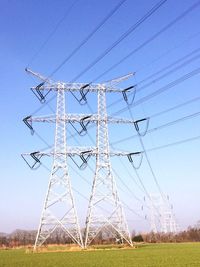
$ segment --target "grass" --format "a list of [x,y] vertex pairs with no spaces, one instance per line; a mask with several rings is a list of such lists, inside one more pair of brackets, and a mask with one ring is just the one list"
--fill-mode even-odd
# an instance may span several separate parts
[[200,267],[200,243],[185,243],[181,244],[154,244],[142,245],[135,249],[123,250],[124,249],[112,250],[80,251],[75,252],[35,253],[25,253],[25,249],[0,250],[0,267],[120,267],[118,266],[127,267],[192,267]]

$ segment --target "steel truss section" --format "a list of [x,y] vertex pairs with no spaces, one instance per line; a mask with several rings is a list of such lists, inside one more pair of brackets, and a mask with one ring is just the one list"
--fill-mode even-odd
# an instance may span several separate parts
[[[81,123],[82,122],[90,122],[97,123],[99,120],[98,114],[66,114],[65,116],[60,118],[60,120],[67,122],[73,122],[71,123],[77,122]],[[33,116],[29,116],[24,119],[25,120],[30,124],[33,122],[40,122],[55,123],[56,121],[56,116],[52,114],[51,115],[34,117]],[[105,122],[110,123],[122,123],[126,124],[131,123],[129,124],[133,124],[136,122],[133,120],[120,118],[110,117],[112,116],[107,116],[107,118],[101,120],[107,121]]]
[[[132,243],[126,220],[124,214],[121,202],[120,202],[116,186],[111,167],[109,146],[108,133],[108,127],[106,105],[106,89],[103,85],[99,85],[98,96],[98,117],[97,126],[96,141],[97,145],[96,166],[95,175],[94,177],[92,191],[89,204],[86,222],[85,240],[84,245],[86,247],[106,228],[113,233],[114,238],[121,241],[125,240],[128,244],[132,246]],[[107,211],[100,210],[99,205],[107,210]]]
[[[54,149],[49,150],[30,152],[24,153],[21,155],[26,156],[30,156],[34,154],[35,157],[39,158],[45,156],[55,156],[56,154],[66,156],[64,157],[71,156],[79,156],[83,154],[86,155],[96,156],[99,154],[100,154],[97,148],[95,147],[68,147],[66,151],[65,152],[55,153]],[[144,152],[135,152],[131,153],[128,151],[119,151],[111,150],[108,152],[104,151],[103,153],[102,151],[102,155],[110,156],[130,156],[134,155],[139,156],[139,155]]]
[[[94,92],[98,92],[99,88],[99,84],[91,83],[66,83],[62,82],[62,89],[59,89],[59,90],[70,91],[79,91]],[[57,91],[58,89],[58,84],[58,83],[48,79],[39,74],[34,72],[31,70],[26,68],[26,71],[31,74],[43,81],[40,85],[39,83],[39,89],[38,86],[30,88],[33,90],[38,90],[38,89],[42,91],[45,90],[52,90]],[[107,92],[112,92],[110,93],[117,92],[124,92],[127,88],[122,90],[116,87],[115,86],[119,83],[129,78],[134,75],[134,73],[130,73],[130,74],[120,77],[110,81],[103,83],[107,86],[103,89]]]
[[72,240],[80,246],[83,247],[83,243],[79,224],[76,210],[73,196],[71,186],[67,165],[66,157],[64,153],[66,150],[66,130],[65,121],[59,120],[65,113],[65,94],[61,87],[57,87],[62,89],[57,91],[57,105],[56,122],[55,143],[53,159],[53,164],[46,196],[42,213],[35,243],[34,248],[35,249],[43,244],[52,233],[58,228],[60,228],[64,230]]

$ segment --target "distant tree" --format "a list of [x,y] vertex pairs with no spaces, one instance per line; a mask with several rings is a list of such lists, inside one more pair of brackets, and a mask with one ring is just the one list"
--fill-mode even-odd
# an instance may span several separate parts
[[131,238],[133,241],[133,239],[136,235],[136,233],[134,229],[131,234]]
[[133,239],[131,240],[134,242],[143,242],[144,241],[142,235],[135,235]]
[[194,227],[195,228],[198,230],[200,230],[200,221],[199,219]]

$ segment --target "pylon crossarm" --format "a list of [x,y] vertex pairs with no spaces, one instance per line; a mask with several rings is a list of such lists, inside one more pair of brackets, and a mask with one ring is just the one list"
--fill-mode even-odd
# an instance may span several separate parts
[[45,77],[42,75],[36,72],[35,72],[28,68],[25,68],[25,70],[28,74],[32,75],[42,81],[42,82],[51,84],[54,82],[52,80],[47,77]]
[[[119,88],[112,85],[113,86],[106,85],[102,83],[96,83],[98,84],[92,83],[89,84],[85,83],[72,83],[56,82],[58,83],[42,82],[44,83],[40,83],[40,88],[39,86],[40,91],[48,90],[59,91],[61,86],[62,90],[66,92],[69,91],[71,92],[74,91],[82,92],[83,98],[85,97],[88,92],[91,92],[96,93],[100,91],[103,91],[107,93],[123,93],[125,89],[127,92],[127,93],[132,91],[132,87],[133,88],[137,85],[134,85],[124,89],[125,88]],[[38,90],[38,86],[34,86],[30,88],[32,89],[30,90]]]
[[[106,84],[106,86],[113,86],[117,84],[126,80],[135,75],[135,72],[131,72],[133,73],[129,73],[120,77],[114,78],[111,80],[109,80],[103,83]],[[50,78],[44,76],[37,72],[30,70],[32,69],[26,68],[25,67],[25,71],[29,74],[30,74],[44,82],[50,83],[54,83],[53,82]],[[78,90],[80,90],[84,89],[91,85],[91,83],[82,83],[82,86],[78,88],[80,89]],[[73,83],[68,83],[71,84]]]
[[57,153],[55,151],[51,150],[33,152],[29,152],[21,154],[23,156],[30,156],[34,153],[36,157],[45,156],[55,156],[53,155],[62,156],[76,156],[89,155],[94,156],[98,155],[121,156],[131,156],[131,157],[136,154],[137,155],[138,155],[144,152],[138,152],[120,151],[115,151],[111,150],[107,152],[101,152],[103,153],[98,152],[96,148],[94,147],[68,147],[68,148],[65,152],[61,152]]
[[[63,85],[62,90],[65,91],[76,91],[80,92],[80,88],[82,91],[97,93],[100,89],[99,90],[100,86],[99,84],[96,85],[92,84],[85,88],[83,88],[86,84],[81,83],[73,84],[63,83],[59,83]],[[48,90],[58,91],[59,84],[55,83],[56,84],[45,84],[40,87],[40,90]],[[103,90],[107,93],[121,93],[125,90],[113,87],[105,87],[107,88]],[[33,87],[31,87],[31,90],[38,90],[37,86]],[[81,89],[82,87],[83,89]],[[102,87],[102,84],[101,85]]]
[[81,123],[84,122],[91,122],[95,123],[99,121],[101,122],[116,123],[129,124],[127,123],[134,124],[135,122],[136,121],[130,119],[107,116],[107,118],[99,118],[97,114],[66,114],[65,116],[58,118],[53,114],[49,114],[51,115],[41,116],[29,116],[23,119],[23,120],[30,129],[30,126],[33,131],[32,122],[39,122],[56,123],[56,119],[57,121],[58,119],[61,121],[76,123],[75,122]]
[[135,72],[131,73],[130,73],[126,75],[119,77],[113,79],[105,82],[105,84],[109,86],[113,86],[126,80],[135,75]]

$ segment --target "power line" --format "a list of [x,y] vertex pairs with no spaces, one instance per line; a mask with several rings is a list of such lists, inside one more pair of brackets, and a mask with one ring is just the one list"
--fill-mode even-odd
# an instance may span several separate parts
[[161,0],[154,6],[139,20],[133,25],[125,32],[109,47],[93,61],[84,69],[71,80],[71,82],[74,82],[94,66],[101,60],[112,50],[126,38],[135,30],[145,21],[156,11],[168,0]]
[[[143,151],[144,154],[149,167],[151,173],[157,187],[164,201],[164,195],[159,184],[157,177],[153,169],[148,155],[143,142],[141,135],[137,132],[137,134],[139,138],[140,143],[142,147]],[[132,112],[130,108],[129,109],[129,105],[128,107],[129,113],[132,119],[134,120]]]
[[[89,40],[107,21],[108,20],[111,18],[122,5],[126,0],[121,0],[108,14],[94,29],[93,31],[89,33],[83,41],[67,56],[61,63],[47,78],[48,79],[52,77],[65,63],[75,55],[82,46],[86,44]],[[77,99],[74,93],[71,90],[71,94]],[[49,102],[44,103],[46,104],[53,100],[54,98],[53,96],[49,101]],[[37,111],[38,112],[40,109],[37,110]]]
[[[133,197],[138,201],[143,204],[142,200],[137,197],[134,193],[126,184],[117,173],[113,168],[113,173],[114,171],[115,175],[120,181]],[[86,180],[84,176],[79,173],[68,163],[68,164],[73,171],[78,175],[87,183],[90,185],[92,184]],[[53,147],[51,146],[36,132],[35,132],[39,139],[44,142],[47,146],[47,148],[51,148]],[[93,144],[95,144],[95,142],[92,137],[91,137],[88,132],[88,135]],[[79,141],[74,137],[76,142],[77,142],[78,145],[81,145]],[[93,173],[93,172],[92,168],[88,165],[89,170]],[[122,191],[123,191],[122,188],[121,188],[118,186]],[[44,149],[42,150],[46,150],[46,148]],[[42,151],[41,149],[40,151]]]
[[[138,201],[144,206],[144,204],[141,199],[138,198],[134,193],[121,178],[113,168],[113,171],[118,179],[132,196],[133,197]],[[141,184],[145,194],[146,194],[149,199],[150,197],[150,196],[143,182],[138,173],[136,173],[136,175],[140,183]],[[80,177],[88,184],[92,186],[92,184],[82,175],[77,171],[68,163],[69,167]],[[35,131],[36,134],[40,140],[44,142],[47,146],[47,148],[41,149],[40,150],[40,151],[45,150],[48,148],[53,148]],[[50,172],[52,171],[46,166],[46,165],[42,163],[42,166]],[[89,164],[88,163],[88,168],[93,174],[93,169],[91,168]],[[76,138],[75,140],[79,146],[80,144],[80,143]],[[118,184],[118,188],[122,191],[124,192],[124,191]],[[94,144],[94,140],[92,138],[93,142]],[[149,208],[148,206],[145,207]],[[135,168],[134,170],[136,171]]]
[[[133,192],[127,186],[114,170],[113,170],[115,174],[120,180],[126,188],[131,194],[134,198],[143,204],[141,199],[137,198]],[[78,172],[70,165],[69,165],[72,170],[82,179],[89,185],[92,186],[92,184],[82,175]],[[122,200],[123,205],[128,209],[134,214],[143,219],[144,219],[141,215],[134,210],[128,205],[123,201]],[[151,201],[151,198],[143,182],[138,173],[137,172],[137,176],[144,189],[147,196]],[[73,190],[74,190],[85,199],[88,201],[90,200],[81,193],[73,188]],[[158,212],[159,216],[160,214],[156,207],[153,205],[154,209]],[[48,167],[45,168],[49,171]],[[149,206],[145,206],[148,208],[149,208]],[[119,186],[118,187],[123,191]],[[43,167],[45,167],[44,165],[43,163]],[[102,208],[101,206],[100,208]]]
[[200,135],[190,138],[185,139],[177,141],[177,142],[170,143],[160,146],[147,149],[146,151],[150,152],[158,150],[165,148],[171,147],[173,146],[180,145],[186,143],[192,142],[200,139]]
[[[153,98],[166,91],[183,82],[187,80],[200,73],[200,68],[196,68],[190,72],[171,82],[157,90],[141,98],[133,104],[130,108],[132,109],[132,108]],[[112,114],[113,115],[121,114],[122,113],[128,109],[130,107],[124,107],[126,108],[121,109],[118,111]]]
[[[141,199],[136,196],[135,194],[127,185],[114,169],[112,169],[112,170],[117,178],[119,179],[117,180],[121,180],[120,181],[130,194],[138,201],[144,205],[144,204]],[[140,183],[142,183],[143,187],[142,185],[143,190],[145,187],[145,191],[144,191],[145,193],[148,192],[141,180],[141,178],[138,179],[140,179]],[[95,142],[91,136],[90,137],[89,133],[87,133],[89,136],[93,144],[95,144]],[[83,180],[87,180],[84,177],[79,174],[79,176],[83,178]],[[93,171],[89,165],[88,166],[91,171],[92,173]],[[122,188],[118,186],[119,187],[122,192],[123,190]],[[76,140],[78,144],[79,145],[81,144],[77,141],[79,140]],[[139,177],[139,175],[137,172],[137,176]],[[147,193],[147,196],[149,196],[149,193]],[[121,162],[121,157],[120,160]],[[138,185],[137,182],[136,184]],[[147,207],[148,209],[148,206]]]
[[[85,179],[85,177],[78,172],[70,165],[69,165],[76,174],[80,177],[88,184],[91,186],[93,185]],[[125,207],[132,211],[132,213],[133,213],[139,217],[143,219],[145,219],[142,216],[131,208],[123,201],[124,202],[122,202]],[[86,200],[89,202],[89,199],[77,190],[73,188],[74,191],[76,192]],[[100,206],[98,207],[103,209],[103,207]],[[137,198],[134,194],[134,198],[135,198],[138,199]],[[141,203],[141,201],[139,198],[138,201],[140,201]],[[133,194],[132,192],[131,190],[131,194]]]
[[[89,202],[89,199],[83,194],[78,190],[73,187],[72,189],[79,195],[88,202]],[[81,175],[69,164],[68,164],[73,171],[78,175],[86,182],[90,185],[92,184],[90,183]],[[48,172],[52,172],[51,171],[46,165],[42,163],[43,164],[41,164],[43,168],[47,170]],[[103,208],[104,207],[99,206],[99,208],[100,208],[107,212],[108,211]]]
[[78,46],[74,48],[74,49],[60,64],[49,76],[50,77],[51,77],[63,66],[75,55],[82,46],[86,44],[97,31],[111,18],[122,5],[126,0],[121,0],[103,19],[83,40]]
[[[128,191],[133,193],[132,194],[134,197],[135,198],[138,200],[131,190]],[[124,183],[122,184],[126,186],[126,188],[128,188],[126,184]],[[146,189],[147,194],[148,196],[148,193]],[[145,189],[144,185],[143,186]],[[141,200],[140,199],[140,201],[141,201]]]
[[[163,129],[176,124],[182,122],[186,120],[191,119],[195,117],[200,116],[200,112],[196,112],[191,114],[190,114],[186,116],[180,118],[169,122],[153,128],[148,130],[146,133],[147,134],[151,133],[155,131]],[[119,140],[112,143],[111,145],[114,145],[125,142],[126,141],[130,140],[137,137],[139,135],[133,135],[128,137],[127,137]]]
[[198,1],[190,7],[180,15],[173,20],[159,31],[152,36],[136,48],[133,50],[128,54],[116,63],[114,64],[109,68],[101,74],[96,77],[93,81],[93,82],[96,81],[102,77],[122,63],[134,54],[140,50],[148,44],[154,40],[163,33],[174,25],[179,21],[185,17],[185,16],[191,12],[200,5],[200,1]]
[[200,101],[200,96],[196,97],[192,99],[187,101],[174,106],[167,109],[153,114],[148,117],[153,118],[154,118],[170,112],[177,109],[181,108],[187,105],[191,104],[195,102]]
[[[142,187],[146,195],[149,199],[151,202],[151,197],[143,182],[141,177],[140,176],[138,172],[135,168],[133,168],[135,172],[136,176]],[[154,204],[153,202],[152,205],[160,217],[160,212],[159,211]],[[148,205],[147,207],[149,208]]]
[[53,36],[55,34],[59,27],[68,15],[73,8],[77,3],[77,2],[81,0],[75,0],[68,8],[65,13],[63,17],[59,20],[53,29],[41,45],[32,57],[29,62],[27,66],[27,69],[30,65],[36,58],[44,48],[49,41]]
[[[142,147],[143,151],[142,153],[144,153],[145,157],[151,173],[154,181],[162,198],[165,203],[166,201],[166,199],[164,195],[160,185],[158,181],[158,179],[152,166],[148,155],[147,152],[146,147],[145,149],[144,143],[142,139],[142,137],[137,130],[137,134],[139,138],[140,143]],[[150,197],[150,202],[151,200],[152,206],[153,207],[154,207],[158,213],[161,218],[162,215],[160,213],[159,209],[158,211],[154,204],[151,198],[148,193],[148,197]],[[133,119],[133,115],[130,108],[129,107],[129,112],[132,119]],[[138,173],[136,171],[136,173],[138,177]],[[161,220],[158,217],[159,221]]]
[[[146,134],[148,134],[155,131],[171,126],[177,123],[179,123],[185,120],[190,119],[194,117],[199,116],[199,112],[195,113],[193,113],[186,116],[180,118],[153,128],[148,130]],[[151,115],[150,114],[149,118],[154,118],[172,111],[174,110],[185,106],[198,101],[200,100],[200,97],[197,97],[190,100],[174,106],[170,108],[159,112]],[[118,140],[110,144],[112,146],[132,139],[138,136],[136,135],[131,135],[131,136]],[[53,147],[48,144],[47,144],[45,140],[35,131],[34,131],[37,135],[47,146],[48,147]],[[74,134],[70,134],[70,135],[68,139],[75,138],[78,134],[76,133]],[[34,114],[40,110],[43,106],[41,107],[32,114]],[[91,128],[94,126],[90,126],[87,128]],[[94,143],[94,140],[91,141]],[[46,148],[43,149],[46,150]]]
[[118,179],[119,181],[120,179],[120,181],[127,190],[135,199],[141,203],[143,203],[141,199],[137,197],[133,191],[131,190],[129,186],[127,186],[127,185],[124,181],[117,173],[114,169],[112,169],[115,175]]
[[[133,31],[143,22],[149,17],[158,9],[168,0],[163,0],[159,2],[148,12],[135,24],[116,41],[112,46],[104,51],[103,56],[102,54],[99,58],[98,61],[101,59],[100,57],[102,56],[102,58],[124,39]],[[109,17],[109,15],[95,28],[98,29],[102,23],[105,23],[104,20],[106,21]],[[50,78],[61,66],[59,68],[59,66],[47,77]],[[44,105],[51,102],[55,97],[54,95],[53,97],[48,100],[50,101],[45,102]],[[120,7],[125,0],[123,1],[121,1],[117,7],[118,8]],[[42,109],[44,107],[41,107],[32,114],[34,114]],[[95,29],[93,32],[88,35],[89,37],[92,33],[92,36],[96,31]],[[62,62],[64,62],[63,64],[68,61],[68,57]],[[78,78],[76,78],[71,81],[73,81]],[[86,42],[84,41],[83,41],[84,44]],[[90,66],[92,64],[91,62]],[[75,51],[77,48],[74,50]],[[93,64],[96,64],[97,62],[96,63]],[[112,14],[112,11],[111,12]]]
[[[141,144],[143,149],[143,153],[145,153],[147,161],[150,167],[153,177],[154,175],[154,180],[156,178],[155,174],[152,168],[148,157],[146,153],[148,151],[146,150],[145,149],[141,136],[140,138],[141,142]],[[132,112],[131,115],[132,117]],[[131,113],[131,110],[130,111]]]
[[[170,143],[169,143],[165,145],[160,146],[149,149],[147,149],[144,151],[141,152],[151,152],[156,150],[160,150],[161,149],[170,147],[180,145],[184,143],[192,142],[200,139],[200,135],[190,138],[184,139],[176,142]],[[138,172],[135,170],[138,177],[138,178],[142,184],[143,185],[141,178],[138,176]],[[151,200],[151,198],[149,194],[148,193],[147,191],[146,193],[149,198],[150,198],[150,202]],[[153,206],[157,211],[156,206],[155,208],[153,204]],[[146,191],[145,186],[144,189]]]
[[[142,191],[140,187],[139,187],[142,192],[146,194],[147,197],[151,200],[150,194],[149,193],[142,180],[139,174],[135,168],[134,169],[135,173],[138,180],[141,185],[143,190]],[[133,191],[129,189],[129,188],[123,181],[116,173],[115,171],[115,175],[118,177],[119,177],[120,180],[124,185],[130,193],[135,197],[135,194],[133,195]],[[159,212],[155,206],[154,207],[154,208],[158,213],[160,216]],[[138,201],[139,201],[144,205],[142,201],[138,199]],[[149,210],[149,206],[146,205],[146,206]]]
[[[42,109],[43,109],[44,105],[45,105],[51,102],[55,97],[54,95],[53,97],[52,97],[39,108],[35,111],[32,115],[36,113]],[[109,107],[106,108],[109,108],[114,105],[122,101],[120,98],[119,100],[118,100],[114,102],[107,106]],[[177,21],[178,18],[183,18],[181,17],[187,13],[185,11],[183,14],[174,20],[175,21]],[[187,9],[188,12],[192,10],[191,9],[192,7],[195,8],[196,6],[197,5],[191,7],[188,11]],[[197,50],[194,50],[191,54],[196,53],[194,52],[198,51],[198,48]],[[166,76],[166,75],[162,77],[159,78],[159,79],[155,80],[157,81],[160,79],[162,79],[162,78]],[[189,54],[184,57],[188,57],[190,54]],[[180,60],[180,61],[184,58],[182,58],[178,60]],[[190,62],[187,62],[184,64],[188,63],[187,64],[191,62],[189,61]],[[159,71],[159,72],[163,71],[163,69]],[[168,66],[166,67],[164,68],[166,68],[170,67]],[[145,78],[148,79],[149,79],[149,77]],[[155,81],[154,79],[154,81],[152,83],[156,82]],[[197,58],[193,58],[193,60],[195,59]],[[174,63],[176,62],[172,63],[172,64],[176,64]],[[171,72],[167,74],[173,73]],[[172,23],[171,21],[170,26]],[[182,66],[181,64],[180,68]],[[94,82],[96,80],[95,78]],[[144,86],[147,87],[147,85]],[[141,87],[140,90],[142,90]],[[155,75],[157,74],[152,74]],[[143,82],[142,80],[141,82]]]
[[137,93],[143,90],[148,87],[164,78],[178,70],[184,67],[189,64],[195,60],[199,59],[200,58],[200,54],[197,55],[190,59],[184,62],[171,70],[166,73],[165,73],[157,78],[148,83],[141,87],[137,89]]
[[148,133],[150,133],[154,131],[162,129],[173,125],[189,119],[191,119],[200,115],[200,112],[196,112],[191,114],[190,114],[186,116],[182,117],[178,119],[167,123],[154,128],[149,130]]
[[[144,191],[143,190],[137,182],[136,180],[130,172],[126,165],[124,163],[120,157],[119,160],[123,167],[124,168],[131,179],[140,190],[140,191],[144,193]],[[112,146],[112,144],[109,145]]]
[[161,59],[165,57],[173,51],[178,49],[179,48],[183,46],[185,46],[186,43],[190,41],[196,37],[200,34],[200,31],[199,31],[194,34],[192,34],[190,35],[179,43],[173,46],[165,51],[160,55],[155,58],[146,64],[141,66],[140,68],[136,70],[137,73],[142,71],[150,66]]
[[[185,120],[190,119],[194,117],[199,116],[199,112],[195,113],[193,113],[188,115],[172,121],[167,123],[148,130],[146,134],[171,126],[177,123],[179,123]],[[189,104],[196,102],[200,100],[200,97],[197,97],[190,100],[180,104],[174,106],[170,108],[159,112],[151,115],[150,114],[149,118],[153,118],[167,113],[174,110],[182,107]],[[137,137],[137,135],[131,135],[131,136],[118,140],[112,143],[111,142],[111,146],[127,141]],[[35,131],[34,131],[39,138],[46,144],[48,148],[51,147],[53,146],[51,145],[47,144],[45,140]],[[75,134],[71,134],[69,137],[69,139],[74,138],[78,135],[76,132]],[[43,108],[43,106],[40,107],[40,108],[33,113],[34,114]],[[92,126],[87,127],[90,128],[94,126]],[[94,143],[94,140],[91,141]],[[169,85],[168,83],[167,87]],[[46,149],[45,147],[44,151]]]
[[[134,198],[138,201],[143,204],[142,200],[138,198],[135,194],[127,185],[123,180],[113,168],[112,170],[117,178],[118,178],[123,185]],[[87,133],[89,137],[93,144],[95,144],[95,142],[91,136],[90,137],[89,133]],[[89,165],[88,166],[91,171],[92,173],[93,171]],[[77,140],[76,140],[78,144],[79,146],[80,144],[81,143]],[[122,188],[121,188],[118,186],[121,190],[122,191],[123,191]],[[81,177],[85,180],[87,180],[83,177]],[[79,176],[81,176],[80,174]]]
[[[175,71],[185,66],[200,57],[199,53],[198,55],[184,62],[180,65],[173,69],[163,75],[143,86],[136,90],[138,92],[144,89],[158,81],[162,79],[168,75],[173,73]],[[151,77],[155,76],[156,74],[160,73],[170,67],[181,61],[185,58],[190,56],[191,54],[195,53],[200,49],[198,48],[182,58],[181,58],[167,66],[155,73],[151,75]],[[54,99],[55,99],[56,95],[53,95],[52,97],[41,106],[37,109],[31,114],[32,116],[37,113],[44,108],[45,105],[48,105],[49,107],[49,103]],[[107,108],[109,108],[113,106],[119,104],[117,103],[124,101],[121,98],[117,100],[110,104],[109,104]],[[138,85],[144,81],[150,78],[150,76],[149,75],[148,77],[141,81],[136,85]],[[90,107],[88,101],[87,103],[88,107],[92,112],[92,108]],[[123,111],[127,109],[127,107],[123,109]],[[122,111],[121,109],[120,113]],[[130,95],[131,97],[131,92]]]
[[[139,85],[149,80],[154,77],[170,68],[179,63],[185,59],[196,53],[200,51],[200,48],[198,48],[194,50],[186,55],[185,55],[177,60],[173,62],[161,69],[145,78],[137,83],[137,85]],[[196,55],[198,56],[191,58],[193,59],[189,59],[189,60],[184,62],[180,65],[178,67],[180,66],[181,67],[186,65],[191,62],[197,58],[199,58],[199,55]],[[139,92],[141,89],[140,87]],[[155,81],[154,79],[153,82]]]
[[[133,168],[137,178],[142,187],[143,190],[142,190],[150,200],[151,202],[151,197],[141,178],[138,172],[135,167]],[[135,197],[135,194],[133,194],[132,190],[129,189],[129,188],[124,182],[118,175],[115,171],[115,174],[120,180],[131,194]],[[150,166],[152,172],[155,177],[155,173],[154,173],[147,155],[146,151],[145,150],[146,155],[145,155],[147,159],[148,163]],[[152,202],[152,205],[156,211],[156,213],[157,211],[160,217],[160,213],[154,205]],[[143,145],[142,139],[141,142]],[[124,167],[126,166],[123,163]],[[139,185],[136,182],[137,186]],[[142,189],[139,186],[140,190]],[[110,146],[112,147],[112,143]],[[147,208],[149,208],[148,205]],[[144,149],[144,144],[143,147]],[[122,162],[121,159],[120,161]],[[129,175],[129,172],[128,173]],[[134,181],[135,183],[135,180]],[[143,202],[142,203],[143,205]]]
[[[183,18],[186,14],[190,12],[199,5],[199,1],[196,3],[188,9],[174,20],[162,29],[160,32],[164,30],[163,29],[167,28],[166,29],[170,26],[170,27],[174,24],[179,20]],[[32,114],[34,114],[39,111],[43,108],[45,104],[49,103],[56,97],[54,96],[52,97],[46,102],[44,102],[46,103]],[[108,106],[108,108],[116,103],[119,103],[117,102],[119,101],[115,102]],[[158,34],[157,32],[156,36]]]
[[144,219],[147,220],[140,215],[140,214],[135,211],[123,201],[122,202],[123,206],[125,207],[130,211],[137,216],[142,219]]
[[[123,202],[123,206],[130,210],[132,213],[142,219],[146,219],[145,218],[135,211],[127,204],[123,201],[122,204]],[[81,192],[73,187],[73,191],[74,191],[84,199],[88,202],[89,202],[89,199]],[[73,170],[78,175],[88,184],[92,186],[93,185],[89,182],[80,174],[70,165],[69,165]],[[51,171],[46,165],[42,163],[43,168],[47,170],[48,172],[52,172]],[[108,211],[103,208],[104,207],[99,206],[100,209],[102,209],[107,212]]]
[[[171,74],[180,69],[191,63],[196,60],[200,58],[200,54],[197,55],[191,58],[186,61],[185,61],[179,65],[167,72],[155,79],[146,84],[139,88],[137,88],[137,93],[152,85]],[[179,62],[188,57],[192,54],[197,52],[200,48],[199,48],[190,53],[167,66],[157,72],[152,74],[152,75],[145,78],[137,83],[137,86],[144,82],[144,81],[149,79],[164,71],[173,66],[177,64],[177,62]],[[118,103],[123,101],[122,97],[109,105],[108,108],[109,108],[118,104]]]
[[[118,178],[124,186],[129,192],[130,194],[131,192],[132,197],[133,197],[138,201],[144,205],[144,204],[141,199],[138,198],[133,192],[126,184],[119,176],[114,170],[113,171]],[[87,184],[91,185],[91,183],[86,180],[88,179],[85,179],[85,177],[76,171],[75,168],[73,168],[68,162],[68,164],[72,170],[84,180]],[[46,144],[48,148],[51,148],[51,146],[36,132],[36,134],[41,140],[42,141]],[[47,167],[46,166],[46,165],[42,163],[42,166],[46,169],[51,172],[51,170]],[[88,166],[92,173],[93,171],[89,165]],[[78,140],[75,141],[79,143],[77,144],[81,144],[78,142]],[[118,187],[122,190],[123,192],[122,188]],[[93,138],[92,141],[94,142]]]

